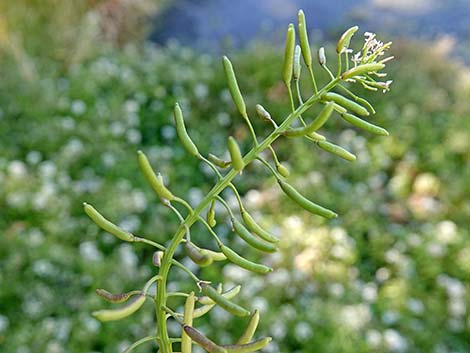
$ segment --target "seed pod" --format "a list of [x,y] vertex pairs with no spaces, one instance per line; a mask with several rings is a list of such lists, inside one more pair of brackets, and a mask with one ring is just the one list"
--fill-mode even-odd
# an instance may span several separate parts
[[192,327],[185,324],[184,323],[183,328],[183,329],[188,336],[201,347],[210,353],[227,353],[226,349],[218,345],[212,341],[204,335],[198,330]]
[[265,347],[271,342],[272,338],[270,337],[264,337],[266,338],[261,338],[256,340],[249,343],[238,345],[240,344],[232,345],[223,345],[222,347],[226,349],[227,353],[249,353],[257,351],[264,348]]
[[363,107],[357,103],[341,95],[331,92],[330,92],[323,95],[322,98],[328,101],[332,101],[349,110],[359,115],[364,116],[368,116],[370,115],[366,108]]
[[187,133],[182,112],[182,110],[177,102],[174,107],[174,117],[176,129],[177,134],[180,141],[188,153],[194,156],[199,156],[199,152],[196,146],[191,139]]
[[286,41],[284,60],[283,69],[283,74],[282,72],[284,82],[286,86],[290,85],[292,79],[295,44],[295,30],[293,24],[289,24],[287,32]]
[[232,302],[216,291],[213,287],[206,283],[202,283],[201,288],[203,293],[214,301],[214,302],[225,310],[234,315],[243,317],[249,315],[249,311],[238,305]]
[[261,119],[265,121],[270,122],[272,121],[272,118],[270,114],[262,105],[258,104],[256,106],[256,111],[258,115]]
[[368,101],[363,98],[359,97],[356,97],[355,100],[361,105],[365,106],[370,112],[370,113],[374,114],[376,113],[374,108],[373,107]]
[[312,61],[311,52],[308,37],[307,31],[307,27],[304,13],[301,9],[298,12],[298,23],[299,39],[301,50],[303,57],[305,63],[307,67],[311,67]]
[[229,90],[231,94],[233,100],[238,110],[242,116],[246,119],[248,119],[245,102],[239,88],[235,74],[232,64],[227,56],[223,56],[223,64],[226,78]]
[[208,155],[208,159],[217,166],[221,168],[227,168],[231,163],[232,162],[221,159],[213,154],[209,153]]
[[218,244],[221,250],[226,256],[229,261],[249,271],[260,274],[265,274],[274,270],[269,267],[250,261],[242,257],[229,248],[222,244]]
[[163,179],[159,172],[158,177],[153,170],[146,156],[142,151],[138,151],[138,159],[139,165],[143,174],[150,185],[159,197],[171,201],[177,198],[168,190],[164,184]]
[[316,214],[329,219],[336,218],[338,215],[334,212],[321,206],[314,203],[306,198],[302,195],[293,187],[289,184],[279,179],[278,178],[278,182],[281,188],[286,194],[290,198],[300,206],[311,213]]
[[256,234],[266,241],[273,243],[278,243],[279,239],[258,225],[252,217],[246,210],[242,209],[241,211],[241,215],[244,222],[248,229]]
[[206,218],[208,224],[212,227],[213,227],[216,225],[215,214],[215,200],[216,199],[212,200],[209,210],[207,211]]
[[253,235],[249,230],[245,228],[241,222],[234,218],[231,218],[232,226],[234,230],[246,243],[250,245],[254,248],[266,252],[276,252],[277,248],[274,244],[266,241]]
[[[193,291],[186,299],[184,310],[184,315],[183,322],[187,325],[192,326],[193,322],[194,307],[195,301],[195,295]],[[192,353],[192,343],[191,339],[183,329],[182,335],[181,348],[182,353]]]
[[[241,289],[241,287],[242,286],[238,285],[223,293],[220,294],[227,299],[231,299],[238,295]],[[210,298],[206,296],[204,296],[197,299],[197,300],[200,304],[207,305],[215,304],[215,302]]]
[[371,64],[366,64],[360,65],[350,69],[342,74],[341,79],[345,80],[353,77],[358,76],[369,73],[378,71],[384,68],[386,64],[376,63],[369,63]]
[[109,321],[114,321],[119,320],[128,316],[129,316],[135,312],[142,306],[146,299],[145,295],[138,295],[135,300],[124,306],[122,308],[109,310],[101,310],[93,312],[92,315],[102,322]]
[[228,139],[228,146],[232,164],[233,168],[237,171],[241,171],[244,167],[244,162],[241,154],[240,149],[235,139],[231,136]]
[[295,48],[294,55],[293,70],[294,80],[299,80],[301,72],[301,62],[300,64],[301,49],[299,45],[296,45]]
[[343,48],[348,48],[350,43],[350,41],[355,32],[358,30],[358,26],[354,26],[345,31],[342,35],[337,43],[336,50],[339,55],[342,52]]
[[202,254],[200,250],[191,242],[188,239],[184,244],[187,256],[196,264],[200,266],[200,267],[204,267],[208,266],[212,264],[213,260],[210,256]]
[[346,114],[341,114],[341,117],[348,122],[353,125],[364,130],[375,134],[384,136],[388,136],[390,134],[384,128],[377,126],[357,117],[351,114],[345,113]]
[[163,252],[159,251],[155,251],[153,254],[152,259],[152,264],[157,267],[160,267],[161,263],[161,259],[163,255]]
[[318,60],[319,64],[323,66],[324,65],[326,64],[326,58],[325,51],[324,47],[320,47],[318,51]]
[[287,167],[286,167],[280,163],[277,163],[276,165],[276,169],[280,175],[286,178],[290,175],[290,173]]
[[318,144],[319,147],[326,151],[336,155],[346,160],[350,161],[354,161],[356,160],[356,156],[343,148],[337,145],[331,143],[327,141],[319,141]]
[[126,301],[132,296],[137,294],[141,294],[141,292],[139,291],[133,291],[125,293],[113,294],[104,289],[96,289],[96,294],[104,299],[109,302],[114,303],[122,303]]
[[134,235],[122,229],[105,218],[92,206],[86,203],[83,203],[85,213],[89,216],[96,225],[105,231],[111,234],[124,241],[130,242],[134,242]]
[[334,109],[334,104],[330,101],[322,110],[319,114],[311,123],[304,127],[298,128],[292,128],[285,131],[283,135],[290,137],[297,137],[309,135],[319,129],[328,120],[332,113]]
[[312,133],[308,135],[308,136],[317,141],[322,141],[327,140],[325,139],[327,138],[322,135],[316,132],[312,132]]
[[256,330],[257,329],[260,317],[259,310],[255,309],[244,332],[237,342],[238,345],[245,344],[249,343],[250,341],[253,337]]

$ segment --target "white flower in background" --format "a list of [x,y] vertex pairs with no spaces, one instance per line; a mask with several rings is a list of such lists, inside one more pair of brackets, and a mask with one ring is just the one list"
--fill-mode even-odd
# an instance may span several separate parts
[[224,265],[223,271],[224,277],[225,277],[238,283],[239,282],[244,282],[248,280],[247,275],[249,273],[245,270],[235,265],[230,264],[225,266]]
[[39,166],[39,172],[42,178],[52,178],[57,172],[57,168],[56,164],[52,161],[48,160],[41,162]]
[[87,242],[82,242],[79,247],[79,251],[80,255],[84,258],[85,261],[96,262],[101,261],[103,260],[103,256],[96,246],[96,244],[90,241],[85,241]]
[[72,100],[71,106],[70,108],[72,113],[75,115],[82,115],[84,112],[85,114],[86,108],[87,108],[85,103],[81,100],[74,100],[73,102]]
[[347,305],[342,308],[340,314],[340,323],[349,327],[354,330],[359,330],[363,329],[365,325],[369,323],[371,319],[371,314],[369,306],[366,304],[357,304],[355,305]]
[[300,341],[305,341],[312,337],[313,336],[313,332],[311,326],[306,322],[300,322],[295,325],[294,332],[296,338]]
[[119,256],[120,264],[123,268],[125,268],[128,273],[134,273],[138,263],[138,258],[134,251],[134,249],[131,245],[127,244],[120,244],[118,252],[119,252]]
[[116,122],[112,122],[109,127],[109,130],[114,137],[119,137],[123,135],[125,133],[126,129],[124,125],[120,122],[118,121],[114,121]]
[[9,325],[9,319],[5,316],[0,314],[0,333],[6,331]]
[[127,131],[126,136],[128,141],[133,144],[137,144],[141,142],[141,134],[138,130],[134,129],[131,129]]
[[362,292],[362,297],[365,301],[370,302],[375,302],[377,298],[377,285],[374,283],[368,283],[363,287]]
[[390,278],[390,270],[386,268],[382,267],[377,270],[375,275],[378,282],[384,282]]
[[423,314],[425,309],[424,304],[418,299],[414,298],[410,298],[407,302],[407,306],[409,310],[415,314],[420,315],[418,314]]
[[436,229],[436,240],[444,244],[454,243],[457,239],[457,226],[454,222],[447,220],[446,220],[437,224]]
[[251,303],[252,307],[258,309],[261,313],[265,313],[267,312],[269,308],[269,304],[266,298],[258,296],[253,298]]
[[12,160],[8,165],[8,169],[7,167],[8,172],[12,177],[17,178],[22,178],[27,175],[27,171],[25,163],[21,161],[17,160]]
[[194,88],[194,93],[196,97],[200,100],[202,100],[206,98],[208,95],[209,91],[208,86],[202,83],[198,83]]
[[64,147],[64,152],[66,156],[70,158],[78,156],[84,149],[84,146],[82,142],[79,138],[71,138]]
[[139,109],[139,104],[136,100],[132,99],[128,99],[124,104],[124,109],[126,112],[127,113],[137,113]]
[[408,349],[408,344],[405,337],[404,337],[397,331],[392,329],[388,329],[384,331],[383,335],[384,341],[386,345],[391,352],[404,352]]
[[36,164],[40,162],[42,158],[42,156],[41,152],[37,151],[30,151],[26,156],[26,161],[30,164]]
[[397,322],[399,322],[398,321],[400,317],[399,313],[398,313],[394,311],[385,311],[382,315],[381,319],[384,324],[387,325],[391,325]]
[[382,334],[378,331],[373,329],[371,330],[367,330],[366,333],[366,340],[369,345],[374,348],[379,346],[382,342]]

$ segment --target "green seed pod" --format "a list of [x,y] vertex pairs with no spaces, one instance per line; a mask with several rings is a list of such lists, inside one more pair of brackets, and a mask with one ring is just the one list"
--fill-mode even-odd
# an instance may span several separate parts
[[151,166],[146,156],[142,151],[138,151],[138,162],[142,172],[150,185],[159,197],[171,201],[176,198],[166,187],[163,182],[163,178],[160,174],[156,175]]
[[312,132],[312,133],[308,135],[308,136],[317,141],[322,141],[327,140],[325,139],[327,138],[322,135],[316,132]]
[[134,235],[122,229],[111,222],[105,218],[93,207],[87,203],[83,203],[84,209],[85,212],[98,227],[124,241],[130,242],[134,242]]
[[260,274],[265,274],[272,271],[273,269],[264,265],[255,263],[248,260],[242,257],[229,248],[222,244],[218,244],[221,250],[226,256],[229,261],[249,271]]
[[332,101],[345,108],[359,115],[364,116],[368,116],[370,115],[367,109],[363,107],[357,103],[341,95],[331,92],[330,92],[323,95],[322,98],[328,101]]
[[329,219],[336,218],[338,215],[334,212],[321,206],[314,203],[306,198],[302,195],[293,187],[287,183],[279,179],[278,178],[278,182],[281,188],[286,194],[286,195],[300,206],[311,213],[316,214]]
[[266,252],[276,252],[277,248],[274,244],[257,237],[251,233],[248,229],[246,229],[244,225],[236,219],[232,218],[231,220],[233,229],[246,243],[250,245],[254,248]]
[[[194,309],[195,301],[195,295],[193,291],[186,299],[184,310],[184,315],[183,322],[187,325],[192,326],[193,322]],[[182,334],[181,349],[181,353],[192,353],[192,343],[191,339],[183,329]]]
[[235,139],[231,136],[228,139],[228,146],[232,164],[233,168],[237,171],[241,171],[244,167],[245,165],[241,154],[240,149]]
[[287,32],[286,41],[284,60],[283,69],[283,74],[282,72],[284,83],[289,87],[292,79],[293,69],[294,53],[295,47],[295,30],[293,24],[289,24]]
[[209,153],[208,155],[208,159],[217,166],[221,168],[226,168],[232,164],[230,163],[232,162],[221,159],[213,154]]
[[224,254],[220,252],[216,252],[208,249],[200,249],[200,252],[203,256],[207,256],[211,257],[213,261],[224,261],[227,259],[225,255]]
[[196,264],[200,266],[200,267],[204,267],[208,266],[212,264],[213,260],[210,256],[202,254],[199,248],[196,247],[193,243],[188,240],[184,244],[187,256]]
[[176,129],[177,134],[180,141],[188,153],[194,156],[199,156],[199,152],[196,146],[191,139],[187,133],[182,112],[182,110],[177,102],[174,107],[174,118]]
[[248,119],[245,102],[239,88],[235,74],[232,64],[227,56],[223,56],[223,64],[226,78],[229,90],[231,94],[233,100],[238,110],[242,116],[246,119]]
[[330,101],[322,110],[319,114],[311,123],[304,127],[298,128],[291,128],[285,131],[283,135],[290,137],[299,137],[309,135],[317,130],[323,126],[325,122],[329,119],[334,109],[334,104]]
[[353,77],[358,76],[369,73],[378,71],[384,68],[386,64],[376,63],[369,63],[371,64],[366,64],[360,65],[350,69],[342,74],[341,79],[345,80]]
[[319,64],[323,66],[324,65],[326,64],[326,58],[325,51],[324,47],[320,47],[318,51],[318,60]]
[[[221,294],[223,296],[227,299],[231,299],[233,298],[240,293],[241,287],[242,286],[238,285]],[[197,299],[197,300],[200,304],[207,305],[215,304],[215,302],[213,300],[206,296],[204,296]]]
[[270,114],[262,105],[258,104],[256,106],[256,110],[257,114],[261,119],[265,121],[270,122],[272,121],[272,118]]
[[218,345],[212,341],[204,335],[198,330],[192,327],[185,324],[184,323],[183,328],[183,329],[188,336],[201,347],[210,353],[227,353],[226,349]]
[[357,96],[355,100],[361,105],[365,106],[370,112],[370,113],[375,114],[376,112],[372,105],[366,100],[365,99]]
[[353,125],[364,130],[372,133],[375,134],[383,136],[387,136],[390,134],[383,128],[375,125],[361,119],[351,114],[345,113],[346,114],[341,114],[341,117],[348,122]]
[[226,349],[227,353],[249,353],[257,351],[264,348],[265,347],[271,342],[272,338],[270,337],[264,337],[266,338],[261,338],[256,340],[249,343],[238,345],[223,345],[222,347]]
[[304,61],[307,67],[311,67],[312,61],[311,52],[308,37],[307,31],[307,27],[304,13],[302,10],[298,10],[298,26],[300,46]]
[[126,301],[132,296],[137,294],[141,294],[141,292],[139,291],[133,291],[125,293],[113,294],[109,292],[104,289],[96,289],[96,294],[104,299],[109,302],[114,303],[122,303]]
[[135,300],[124,306],[122,308],[109,310],[101,310],[93,312],[92,315],[102,322],[109,321],[114,321],[119,320],[128,316],[129,316],[135,312],[142,306],[145,301],[146,297],[145,295],[138,295]]
[[260,317],[259,311],[257,308],[253,313],[246,328],[244,332],[237,342],[238,345],[245,344],[249,343],[250,341],[253,337],[256,330],[257,329]]
[[358,26],[354,26],[345,31],[342,35],[337,43],[336,50],[339,55],[342,52],[343,48],[348,48],[350,43],[350,41],[355,32],[358,30]]
[[242,317],[250,314],[249,311],[238,305],[232,302],[216,291],[213,287],[205,283],[201,283],[201,287],[203,294],[207,296],[212,299],[215,303],[228,312],[234,315]]
[[286,167],[280,163],[277,163],[276,165],[276,169],[280,175],[286,178],[290,175],[290,173],[287,167]]
[[242,209],[241,211],[241,215],[244,222],[248,229],[256,234],[266,241],[273,243],[278,243],[279,239],[258,225],[252,217],[246,210]]
[[216,225],[215,214],[215,198],[211,203],[209,210],[207,211],[206,218],[207,223],[212,227],[213,227]]
[[337,145],[331,143],[327,141],[319,141],[318,144],[319,147],[326,151],[336,155],[346,160],[350,161],[354,161],[356,160],[356,156],[343,148]]
[[301,49],[299,45],[297,45],[295,46],[294,57],[293,70],[294,80],[299,80],[301,72],[301,62],[300,64]]

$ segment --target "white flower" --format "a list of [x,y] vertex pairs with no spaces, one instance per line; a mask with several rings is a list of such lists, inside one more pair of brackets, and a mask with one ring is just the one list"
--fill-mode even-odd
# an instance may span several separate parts
[[391,329],[389,329],[384,332],[383,337],[384,335],[384,340],[388,348],[393,352],[405,352],[407,349],[408,345],[406,340],[398,331]]

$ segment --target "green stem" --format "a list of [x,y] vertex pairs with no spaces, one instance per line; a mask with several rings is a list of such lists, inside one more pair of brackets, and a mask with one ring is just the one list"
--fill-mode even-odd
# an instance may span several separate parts
[[[157,294],[155,300],[155,305],[157,324],[157,335],[160,339],[160,346],[162,353],[173,353],[171,344],[167,329],[166,320],[166,312],[161,308],[166,306],[166,284],[169,271],[171,267],[174,254],[178,246],[184,237],[185,233],[185,226],[189,227],[197,221],[200,215],[213,199],[227,187],[238,174],[238,172],[232,168],[223,178],[218,181],[199,204],[180,226],[172,239],[163,256],[159,273],[162,279],[157,289]],[[325,87],[311,97],[287,117],[284,122],[280,125],[260,143],[251,149],[243,158],[245,165],[251,163],[258,155],[275,141],[292,123],[295,119],[309,108],[320,99],[321,95],[330,90],[341,80],[337,78],[328,83]]]

